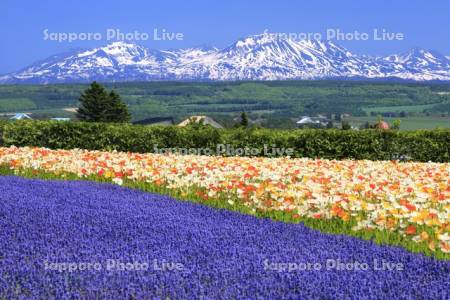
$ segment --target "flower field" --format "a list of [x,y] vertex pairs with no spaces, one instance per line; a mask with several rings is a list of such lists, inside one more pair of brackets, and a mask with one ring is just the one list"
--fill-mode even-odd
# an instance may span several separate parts
[[0,164],[19,173],[23,170],[41,171],[63,177],[69,174],[75,174],[80,178],[92,176],[104,178],[120,185],[125,182],[142,182],[178,191],[186,196],[193,192],[207,202],[214,199],[222,199],[231,205],[243,205],[256,212],[288,212],[294,217],[320,220],[339,220],[353,224],[352,231],[382,230],[399,234],[412,241],[425,245],[431,251],[450,253],[450,163],[401,163],[394,161],[373,161],[276,158],[246,157],[221,157],[145,154],[75,150],[52,150],[41,148],[0,148]]
[[[411,253],[399,247],[383,246],[348,236],[325,234],[298,224],[289,224],[223,210],[214,209],[193,203],[178,201],[168,197],[114,185],[83,181],[56,181],[27,179],[11,176],[0,176],[0,295],[0,299],[333,299],[449,299],[448,287],[450,262]],[[67,159],[71,152],[63,153],[40,150],[20,149],[32,155],[61,160]],[[99,153],[90,154],[87,164],[94,158],[99,163]],[[18,157],[19,149],[8,149]],[[88,166],[82,162],[80,168]]]

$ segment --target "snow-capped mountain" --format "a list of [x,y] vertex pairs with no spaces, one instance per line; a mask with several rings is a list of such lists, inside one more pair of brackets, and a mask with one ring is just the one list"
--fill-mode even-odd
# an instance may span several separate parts
[[117,42],[101,47],[88,50],[79,50],[51,57],[17,72],[0,77],[0,83],[46,83],[100,81],[136,81],[159,80],[268,80],[346,78],[398,78],[412,80],[450,80],[450,58],[436,52],[419,49],[413,49],[405,54],[382,57],[359,56],[330,41],[308,40],[296,40],[284,38],[280,35],[266,33],[241,39],[223,49],[205,47],[169,50],[152,50],[136,44]]
[[389,74],[389,76],[415,80],[449,80],[450,68],[450,59],[434,51],[428,51],[423,49],[415,48],[404,54],[400,55],[392,55],[377,59],[377,62],[380,66],[383,73]]

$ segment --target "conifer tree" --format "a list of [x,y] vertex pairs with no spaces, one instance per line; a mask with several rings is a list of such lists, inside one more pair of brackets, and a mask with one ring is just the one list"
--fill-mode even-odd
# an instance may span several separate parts
[[242,112],[241,117],[240,125],[245,128],[249,127],[248,126],[248,122],[249,124],[247,114],[244,112]]
[[79,120],[91,122],[128,122],[130,119],[130,115],[127,106],[121,101],[120,97],[116,92],[112,91],[109,94],[102,85],[94,81],[91,84],[89,88],[82,92],[79,99],[80,103],[80,106],[77,110],[77,117]]

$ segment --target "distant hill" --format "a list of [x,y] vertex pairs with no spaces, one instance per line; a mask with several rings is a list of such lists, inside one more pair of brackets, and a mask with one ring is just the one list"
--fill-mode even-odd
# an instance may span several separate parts
[[[450,83],[441,84],[426,82],[381,82],[309,80],[286,80],[282,81],[186,82],[161,81],[152,82],[105,83],[108,89],[114,89],[128,105],[134,121],[152,118],[173,118],[176,124],[191,115],[208,115],[221,124],[228,125],[239,119],[241,112],[246,111],[251,121],[269,127],[282,127],[295,124],[300,116],[322,114],[328,117],[332,114],[349,114],[353,117],[376,117],[383,114],[396,117],[407,116],[450,114]],[[80,93],[86,88],[88,84],[50,84],[46,85],[0,85],[0,114],[24,112],[29,113],[34,118],[73,117]]]

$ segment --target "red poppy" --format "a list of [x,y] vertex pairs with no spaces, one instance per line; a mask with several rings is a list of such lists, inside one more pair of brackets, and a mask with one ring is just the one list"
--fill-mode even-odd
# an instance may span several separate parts
[[406,229],[405,231],[407,233],[405,234],[412,235],[416,234],[417,230],[415,226],[411,225],[409,225]]

